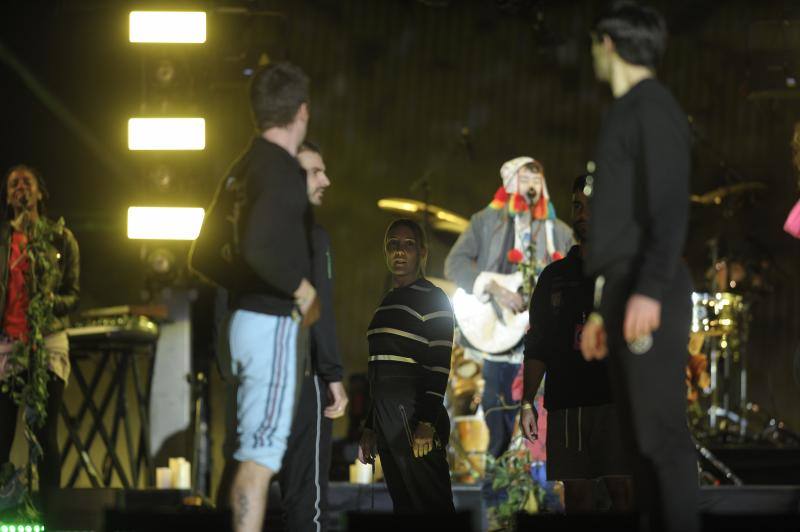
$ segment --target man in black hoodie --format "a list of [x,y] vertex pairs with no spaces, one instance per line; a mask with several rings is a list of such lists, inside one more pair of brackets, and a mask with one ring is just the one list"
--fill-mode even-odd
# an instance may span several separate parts
[[236,443],[233,455],[236,465],[230,491],[234,531],[261,532],[267,503],[267,490],[271,477],[280,467],[287,445],[294,406],[301,321],[310,322],[317,306],[316,291],[312,285],[311,242],[312,214],[306,191],[306,173],[296,159],[297,151],[304,139],[309,118],[308,101],[308,78],[300,69],[286,62],[268,66],[256,73],[251,83],[251,106],[260,135],[255,138],[239,166],[247,200],[240,216],[243,221],[239,244],[246,271],[240,272],[243,287],[230,294],[229,343],[233,374],[236,378]]
[[690,162],[690,138],[687,116],[664,85],[655,78],[655,67],[665,48],[667,32],[665,20],[657,11],[631,2],[618,2],[598,20],[591,34],[595,72],[598,80],[609,83],[615,100],[605,116],[597,143],[594,163],[590,165],[591,219],[585,268],[588,274],[595,276],[595,312],[590,316],[582,334],[581,349],[586,359],[604,358],[608,353],[614,387],[618,395],[624,437],[639,454],[634,474],[636,502],[651,529],[687,532],[698,530],[696,457],[687,426],[685,372],[687,340],[691,316],[691,279],[682,257],[688,222]]

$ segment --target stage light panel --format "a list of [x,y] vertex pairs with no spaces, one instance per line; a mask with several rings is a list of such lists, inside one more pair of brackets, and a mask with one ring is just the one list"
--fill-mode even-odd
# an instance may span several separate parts
[[199,234],[204,216],[204,208],[154,207],[133,206],[128,208],[127,233],[129,239],[174,240],[195,240]]
[[130,150],[203,150],[205,146],[205,120],[201,118],[130,118],[128,122],[128,146]]
[[129,17],[129,42],[134,43],[184,43],[193,44],[206,43],[206,12],[178,11],[131,11]]

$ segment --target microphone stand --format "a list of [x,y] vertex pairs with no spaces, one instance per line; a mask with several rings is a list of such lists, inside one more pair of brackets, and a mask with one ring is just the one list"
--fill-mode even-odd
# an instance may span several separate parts
[[527,306],[529,306],[530,300],[536,281],[535,277],[536,261],[536,247],[533,239],[534,235],[533,227],[534,219],[532,209],[534,196],[533,192],[530,188],[525,194],[528,202],[529,226],[529,241],[527,246],[528,258],[524,262],[528,265],[523,268],[523,282],[522,287]]

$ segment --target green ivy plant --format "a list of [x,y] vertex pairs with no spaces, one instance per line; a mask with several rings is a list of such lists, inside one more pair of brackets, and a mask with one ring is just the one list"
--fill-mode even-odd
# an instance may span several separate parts
[[[24,433],[29,449],[29,463],[34,472],[42,456],[42,448],[34,433],[43,426],[46,419],[47,391],[49,357],[45,345],[44,335],[48,326],[54,319],[53,295],[45,289],[53,285],[59,273],[57,264],[53,256],[53,243],[57,235],[63,234],[64,218],[54,222],[41,217],[34,221],[29,221],[26,227],[28,241],[25,250],[30,264],[25,278],[29,304],[26,315],[28,328],[28,341],[19,340],[14,344],[8,363],[10,375],[2,384],[3,393],[10,393],[15,403],[22,409]],[[35,518],[39,515],[32,501],[32,482],[30,482],[23,498],[21,514]],[[22,473],[12,478],[23,478]]]
[[544,488],[531,476],[531,468],[533,464],[529,450],[522,442],[522,436],[516,438],[508,450],[497,458],[487,454],[487,478],[492,479],[492,490],[497,491],[505,491],[506,499],[495,507],[489,509],[491,522],[498,528],[506,530],[512,529],[515,515],[520,512],[535,513],[543,508],[546,493]]

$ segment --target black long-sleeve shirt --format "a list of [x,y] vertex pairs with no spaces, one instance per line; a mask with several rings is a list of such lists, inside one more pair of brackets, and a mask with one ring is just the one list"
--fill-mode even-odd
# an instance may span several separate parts
[[326,231],[320,225],[315,225],[312,232],[313,242],[313,283],[317,291],[320,303],[320,318],[312,327],[312,344],[311,353],[313,369],[325,382],[338,382],[343,380],[343,368],[337,342],[335,320],[333,305],[333,269],[330,239]]
[[[417,405],[415,417],[419,421],[434,423],[441,410],[448,381],[454,330],[454,317],[448,297],[443,291],[424,278],[420,278],[408,286],[393,289],[386,295],[374,314],[367,333],[369,348],[369,365],[402,365],[401,373],[406,374],[411,367],[417,370],[419,378],[416,390],[411,391],[415,396]],[[371,428],[371,416],[368,415],[366,426]]]
[[590,201],[592,218],[589,228],[586,267],[589,274],[596,275],[606,273],[614,264],[624,261],[636,263],[633,292],[661,300],[664,288],[672,278],[682,254],[688,225],[690,161],[690,138],[687,117],[668,90],[657,79],[647,79],[637,84],[612,104],[604,120],[597,143],[593,189]]
[[244,221],[240,237],[240,248],[245,263],[255,275],[255,279],[247,288],[237,291],[233,298],[233,308],[275,315],[290,315],[294,307],[293,294],[303,278],[311,280],[311,246],[310,237],[313,221],[313,217],[306,190],[306,173],[295,158],[281,147],[259,137],[254,140],[249,152],[245,156],[247,160],[242,173],[246,189],[247,200],[242,218]]
[[530,308],[530,327],[525,337],[525,360],[540,360],[546,367],[544,406],[549,410],[607,404],[613,402],[606,361],[585,362],[580,351],[580,336],[587,317],[593,306],[593,281],[583,274],[583,263],[579,246],[574,246],[564,259],[550,264],[542,271],[532,297]]

